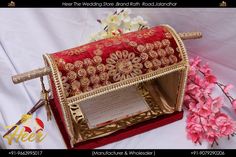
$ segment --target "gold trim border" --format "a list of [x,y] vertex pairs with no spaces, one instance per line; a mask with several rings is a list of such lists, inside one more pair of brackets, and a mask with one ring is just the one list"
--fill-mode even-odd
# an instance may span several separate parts
[[59,75],[59,71],[54,61],[49,54],[44,54],[43,57],[45,61],[49,66],[51,70],[52,74],[53,81],[55,85],[56,90],[60,105],[62,109],[62,111],[64,118],[67,132],[70,138],[70,143],[72,147],[75,144],[74,131],[72,127],[73,127],[72,119],[71,118],[69,108],[66,104],[68,104],[66,97],[64,93],[62,82]]
[[108,93],[113,91],[131,86],[142,82],[151,80],[156,78],[170,73],[179,70],[184,69],[186,63],[181,61],[182,62],[166,67],[160,69],[149,73],[125,80],[105,86],[95,89],[92,91],[83,93],[79,95],[74,96],[69,98],[67,98],[69,105],[77,104],[78,103],[85,100]]
[[180,111],[182,110],[182,106],[185,90],[187,80],[187,76],[189,69],[189,60],[187,55],[187,51],[185,46],[182,40],[177,32],[170,26],[166,24],[162,24],[164,25],[160,25],[166,27],[168,30],[173,36],[177,44],[180,49],[181,54],[183,55],[182,58],[185,63],[185,67],[186,67],[182,74],[181,78],[180,83],[179,89],[182,89],[181,90],[181,91],[179,90],[179,94],[177,97],[177,104],[176,108],[179,112]]

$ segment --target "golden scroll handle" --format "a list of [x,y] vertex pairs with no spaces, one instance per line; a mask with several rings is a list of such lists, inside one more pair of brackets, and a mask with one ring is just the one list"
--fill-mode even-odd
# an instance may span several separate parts
[[[41,68],[34,70],[30,71],[20,74],[13,76],[12,75],[12,80],[14,84],[20,83],[25,81],[40,77],[47,75],[51,73],[51,71],[49,67],[43,67],[45,68]],[[180,37],[182,40],[193,39],[197,39],[202,37],[202,33],[200,32],[184,32],[182,33],[178,33]]]
[[197,39],[202,37],[202,33],[200,32],[181,32],[183,33],[178,33],[180,37],[182,40],[193,39]]
[[41,68],[30,71],[23,73],[13,76],[12,75],[12,80],[14,84],[20,83],[25,81],[40,77],[50,74],[51,71],[49,67],[43,67],[45,68]]

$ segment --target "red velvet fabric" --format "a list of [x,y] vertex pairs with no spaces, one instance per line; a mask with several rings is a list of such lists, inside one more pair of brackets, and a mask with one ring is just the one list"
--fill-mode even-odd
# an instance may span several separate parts
[[[164,34],[170,32],[163,26],[157,26],[152,28],[140,30],[135,32],[127,33],[117,37],[105,39],[90,43],[80,46],[62,51],[58,52],[52,54],[53,57],[58,58],[62,58],[67,63],[72,63],[78,60],[83,60],[86,58],[91,58],[95,56],[93,52],[95,50],[100,46],[102,46],[101,50],[103,51],[102,57],[103,59],[103,63],[105,63],[105,59],[110,55],[110,53],[114,52],[118,50],[127,50],[130,52],[134,52],[136,51],[133,47],[129,45],[129,41],[133,41],[137,43],[139,45],[144,45],[147,43],[152,43],[156,41],[162,41],[163,39],[167,39],[166,35]],[[177,46],[176,42],[175,42],[174,38],[168,38],[170,41],[172,45],[172,47],[176,48]],[[114,42],[118,41],[116,40],[121,41],[121,44],[115,44]],[[144,37],[140,38],[139,39],[138,35],[142,35]],[[75,51],[78,50],[82,50],[80,49],[84,49],[83,51],[77,52]],[[178,56],[179,52],[175,52],[176,54],[174,55]],[[152,34],[148,32],[153,31],[153,34]],[[109,45],[108,43],[110,43],[110,47]],[[108,46],[103,46],[106,45]]]
[[179,51],[175,40],[167,28],[163,26],[157,26],[155,27],[121,35],[116,37],[101,40],[77,47],[51,54],[51,56],[55,61],[60,72],[64,88],[66,92],[66,97],[71,97],[84,92],[87,92],[99,87],[114,83],[154,71],[164,67],[172,65],[181,61],[182,57]]

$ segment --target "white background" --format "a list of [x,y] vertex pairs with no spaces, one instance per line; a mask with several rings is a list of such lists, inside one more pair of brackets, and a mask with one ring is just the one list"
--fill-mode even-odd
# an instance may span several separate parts
[[[19,120],[22,114],[27,112],[39,98],[40,88],[40,84],[38,79],[15,85],[11,82],[11,76],[20,73],[24,72],[44,66],[42,56],[45,53],[51,53],[74,47],[88,42],[89,35],[100,30],[100,27],[96,20],[105,17],[109,11],[113,12],[116,9],[97,9],[76,8],[72,9],[1,9],[0,12],[0,135],[0,148],[66,148],[60,133],[54,120],[47,122],[45,111],[43,108],[33,115],[40,117],[45,123],[45,132],[49,135],[40,143],[14,143],[8,146],[7,141],[1,137],[5,132],[4,126],[12,124]],[[222,8],[214,9],[185,9],[181,8],[169,9],[148,8],[150,9],[132,9],[132,16],[140,15],[152,26],[160,24],[168,24],[174,27],[178,32],[189,31],[201,31],[203,34],[203,38],[198,40],[185,41],[188,52],[192,57],[198,55],[209,62],[220,82],[236,84],[236,9],[226,9]],[[185,118],[176,122],[124,140],[101,147],[102,148],[164,148],[168,149],[187,148],[211,148],[206,142],[201,145],[196,145],[186,138],[185,125]],[[213,148],[236,148],[236,138],[231,138],[231,140],[223,139],[219,141],[219,145]],[[236,120],[236,114],[232,111],[231,106],[225,98],[224,111]],[[235,91],[233,94],[236,97]],[[220,92],[215,93],[220,94]]]

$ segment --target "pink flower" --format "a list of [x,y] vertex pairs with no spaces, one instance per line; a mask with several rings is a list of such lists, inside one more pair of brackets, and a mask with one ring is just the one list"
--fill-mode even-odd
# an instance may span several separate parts
[[227,122],[228,120],[228,116],[222,113],[218,115],[217,115],[215,119],[216,125],[220,126]]
[[202,87],[205,83],[205,86],[202,90],[202,95],[203,93],[204,97],[209,97],[209,94],[211,94],[213,89],[215,86],[215,84],[209,83],[206,82],[206,80],[203,84],[202,82]]
[[190,83],[187,87],[187,91],[195,90],[199,89],[199,86],[196,85],[192,83],[191,85]]
[[190,111],[195,112],[197,112],[197,109],[196,104],[197,106],[196,102],[190,102],[188,105]]
[[187,120],[189,121],[187,124],[187,128],[186,126],[187,131],[187,135],[188,139],[191,139],[194,143],[195,141],[195,143],[199,141],[202,135],[203,129],[201,125],[195,122],[196,118],[197,117],[189,117],[191,118]]
[[[187,133],[187,137],[196,143],[204,140],[212,144],[217,140],[222,137],[230,135],[236,131],[236,123],[229,117],[225,114],[220,111],[223,105],[222,97],[213,97],[213,90],[216,85],[217,79],[213,74],[208,64],[201,65],[201,60],[198,56],[190,61],[190,70],[188,74],[187,86],[185,92],[184,103],[187,107],[188,111],[187,119],[186,123],[187,123],[186,129]],[[223,87],[224,93],[228,94],[229,90],[234,86],[230,84]],[[232,100],[232,105],[236,113],[236,99]]]
[[211,72],[212,71],[209,66],[208,63],[206,64],[201,67],[200,66],[200,71],[206,75],[209,75]]
[[189,114],[187,117],[187,125],[191,125],[193,123],[200,123],[200,117],[195,114]]
[[193,67],[191,67],[188,73],[189,78],[191,76],[197,75],[196,74],[196,69]]
[[233,109],[236,109],[236,100],[235,98],[232,102]]
[[186,88],[186,91],[184,91],[188,94],[190,95],[188,96],[192,96],[197,99],[199,98],[201,94],[200,87],[199,86],[192,83],[189,83]]
[[228,91],[234,87],[232,84],[229,84],[225,86],[224,87],[223,91],[226,93],[228,93]]
[[213,75],[208,75],[205,77],[208,82],[211,83],[215,83],[217,80],[215,76]]
[[201,134],[196,132],[192,132],[188,131],[187,134],[187,138],[191,140],[195,143],[196,143],[200,140],[201,136]]
[[220,113],[222,114],[217,115],[216,120],[215,118],[215,122],[219,129],[220,136],[227,136],[232,134],[235,130],[235,123],[231,120],[233,119],[229,118],[226,114]]
[[206,140],[211,144],[218,138],[216,133],[212,131],[208,132],[206,132]]
[[212,107],[212,112],[216,113],[219,112],[221,107],[223,106],[222,103],[223,98],[222,97],[218,97],[214,99],[213,98]]
[[211,109],[212,101],[209,97],[209,99],[207,99],[205,103],[198,103],[198,109],[199,107],[198,113],[200,116],[205,117],[209,116],[212,112]]
[[195,75],[194,78],[195,85],[196,84],[199,86],[201,86],[202,81],[203,81],[201,77],[197,75]]
[[193,66],[199,66],[199,65],[201,61],[200,57],[198,56],[193,59],[190,59],[190,65]]

